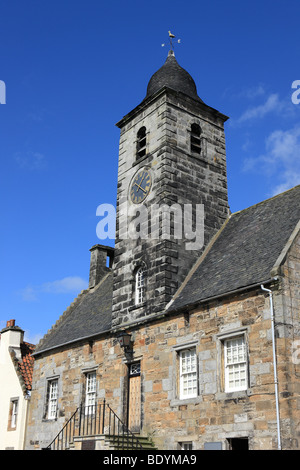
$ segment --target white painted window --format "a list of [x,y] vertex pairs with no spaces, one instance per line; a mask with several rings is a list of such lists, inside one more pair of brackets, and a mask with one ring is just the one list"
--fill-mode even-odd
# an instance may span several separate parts
[[247,389],[247,363],[246,344],[244,335],[238,337],[232,338],[225,340],[224,345],[224,353],[225,375],[225,391],[228,392],[238,391]]
[[12,400],[11,405],[11,428],[16,428],[17,421],[18,407],[18,400]]
[[86,387],[85,408],[85,413],[86,415],[90,415],[95,413],[96,395],[96,372],[91,372],[86,374]]
[[49,381],[48,387],[48,413],[47,415],[48,419],[56,419],[57,410],[58,390],[58,380],[57,379]]
[[180,364],[180,398],[185,399],[195,397],[197,396],[198,389],[197,382],[198,381],[197,374],[197,367],[196,350],[194,347],[193,349],[183,350],[179,352]]
[[193,450],[193,443],[191,442],[183,442],[179,443],[180,450]]
[[144,299],[144,271],[142,267],[141,267],[137,270],[135,278],[135,301],[136,305],[143,303]]

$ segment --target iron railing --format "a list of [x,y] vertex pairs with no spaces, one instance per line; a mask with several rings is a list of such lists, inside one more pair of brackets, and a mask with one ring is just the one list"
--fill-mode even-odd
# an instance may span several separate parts
[[74,443],[74,437],[105,435],[116,449],[125,450],[137,449],[142,450],[143,448],[137,436],[131,432],[107,403],[103,399],[103,402],[93,404],[88,406],[84,405],[80,405],[53,440],[45,449],[50,450],[65,450],[70,448],[70,444]]

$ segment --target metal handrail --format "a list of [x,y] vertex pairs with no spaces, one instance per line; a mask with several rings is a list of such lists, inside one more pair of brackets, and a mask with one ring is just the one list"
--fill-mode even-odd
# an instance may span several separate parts
[[117,446],[123,450],[138,449],[143,449],[143,448],[138,438],[123,422],[104,399],[102,403],[85,406],[81,404],[75,411],[59,432],[51,442],[45,449],[50,450],[63,450],[69,447],[74,438],[77,428],[78,430],[77,437],[97,435],[107,435]]

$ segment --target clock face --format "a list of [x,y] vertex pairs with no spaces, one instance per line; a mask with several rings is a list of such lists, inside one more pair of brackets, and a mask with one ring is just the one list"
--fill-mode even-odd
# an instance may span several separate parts
[[138,172],[131,183],[130,196],[133,203],[138,204],[142,202],[148,195],[149,194],[152,182],[150,173],[148,170],[144,169]]

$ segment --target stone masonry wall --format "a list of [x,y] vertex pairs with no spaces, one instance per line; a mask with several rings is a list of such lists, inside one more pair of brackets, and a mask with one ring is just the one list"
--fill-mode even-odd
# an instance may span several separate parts
[[[221,442],[224,449],[228,447],[228,439],[248,437],[250,449],[277,449],[277,439],[269,298],[260,289],[230,299],[217,301],[184,315],[173,317],[164,317],[129,330],[133,341],[133,358],[126,357],[114,335],[95,341],[93,345],[84,344],[68,349],[60,350],[36,359],[27,436],[27,448],[42,448],[55,435],[74,411],[82,399],[85,371],[95,367],[97,375],[97,399],[105,399],[119,416],[126,420],[128,362],[141,360],[141,404],[142,433],[151,437],[159,449],[177,449],[180,442],[192,441],[194,449],[203,449],[206,442]],[[277,343],[279,377],[281,429],[284,448],[299,448],[299,435],[294,432],[299,425],[299,399],[294,396],[298,387],[286,362],[286,339],[279,337]],[[224,368],[222,350],[225,338],[233,334],[245,335],[249,368],[247,391],[225,393],[223,373]],[[196,348],[198,368],[198,397],[182,400],[179,396],[178,355],[181,349]],[[59,376],[59,419],[55,422],[43,420],[46,380],[52,376]],[[275,305],[278,315],[281,310],[281,291],[276,291]]]
[[[137,112],[129,121],[125,121],[121,128],[119,161],[117,212],[117,235],[115,248],[114,271],[113,326],[124,324],[150,314],[161,312],[172,297],[201,253],[204,247],[228,217],[228,211],[224,123],[222,118],[210,108],[178,94],[165,92]],[[169,207],[175,204],[181,205],[183,215],[184,204],[191,204],[193,209],[193,230],[195,230],[196,203],[204,205],[204,243],[195,249],[187,249],[187,239],[183,233],[183,239],[163,239],[161,230],[158,239],[151,239],[151,232],[147,229],[148,238],[133,239],[129,236],[123,241],[121,231],[122,225],[122,216],[127,213],[127,208],[135,207],[129,200],[129,187],[134,176],[140,168],[147,168],[152,176],[152,185],[150,194],[143,203],[151,217],[151,209],[155,203],[160,207],[164,204]],[[145,266],[146,298],[145,304],[135,309],[134,296],[134,271],[140,265]],[[200,156],[191,154],[190,145],[190,132],[192,123],[200,124],[202,131],[202,151]],[[136,140],[137,132],[143,125],[147,129],[147,155],[136,163]]]
[[289,428],[291,437],[284,442],[285,447],[300,446],[300,236],[298,235],[295,239],[280,270],[282,277],[281,288],[276,298],[275,310],[277,337],[278,369],[278,377],[281,393],[281,411],[282,425]]

